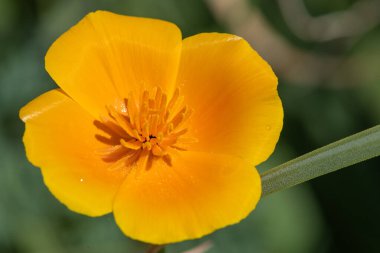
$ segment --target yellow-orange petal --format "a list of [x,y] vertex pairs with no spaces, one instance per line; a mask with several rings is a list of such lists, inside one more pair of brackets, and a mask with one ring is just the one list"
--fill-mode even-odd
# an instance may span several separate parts
[[125,174],[121,171],[108,171],[110,165],[105,163],[95,151],[104,147],[95,137],[99,130],[95,127],[93,117],[60,90],[52,90],[36,98],[20,110],[20,117],[25,123],[24,143],[28,160],[41,169],[45,183],[52,193],[58,199],[70,209],[77,212],[91,216],[103,215],[112,211],[113,198]]
[[192,125],[190,129],[199,142],[191,147],[195,150],[199,150],[227,154],[234,154],[249,160],[256,165],[267,159],[274,149],[279,137],[283,122],[283,109],[277,90],[277,79],[270,67],[249,45],[246,41],[239,37],[228,34],[209,33],[195,35],[184,40],[180,68],[177,83],[185,97],[186,102],[194,111],[192,118]]
[[256,169],[237,157],[207,153],[184,151],[172,156],[172,166],[168,166],[162,159],[158,159],[151,168],[146,169],[137,166],[126,178],[115,198],[114,213],[117,224],[126,235],[135,239],[156,244],[163,244],[201,237],[218,229],[238,222],[247,216],[255,207],[261,195],[261,184],[260,177]]
[[105,106],[114,104],[119,99],[127,97],[131,91],[151,90],[151,88],[159,86],[167,93],[174,91],[175,80],[178,68],[182,41],[180,30],[173,23],[153,19],[123,16],[104,11],[99,11],[89,14],[55,41],[48,51],[45,60],[46,69],[59,86],[71,97],[80,104],[95,117],[105,112]]

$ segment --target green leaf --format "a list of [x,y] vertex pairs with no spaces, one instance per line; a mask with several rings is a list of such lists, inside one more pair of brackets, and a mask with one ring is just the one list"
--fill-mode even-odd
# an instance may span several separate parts
[[380,155],[380,124],[374,127],[350,136],[338,141],[313,151],[283,164],[264,172],[261,175],[263,191],[262,196],[264,196],[296,185],[326,174]]

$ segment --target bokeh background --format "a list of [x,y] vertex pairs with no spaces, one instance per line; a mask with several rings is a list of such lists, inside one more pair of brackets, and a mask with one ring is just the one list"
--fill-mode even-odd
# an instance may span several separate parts
[[[44,69],[44,54],[55,39],[90,11],[103,9],[122,14],[159,18],[174,22],[181,28],[184,37],[203,32],[219,31],[237,34],[247,39],[256,50],[272,65],[280,80],[279,90],[285,110],[284,128],[275,153],[260,169],[262,171],[346,136],[378,124],[380,119],[380,1],[376,0],[188,0],[82,0],[0,0],[0,253],[18,252],[49,253],[74,252],[87,253],[110,252],[114,253],[143,252],[147,246],[124,237],[115,224],[111,215],[93,219],[70,212],[52,196],[44,185],[39,170],[26,161],[22,143],[23,125],[18,118],[18,110],[29,101],[43,92],[56,87]],[[251,215],[238,225],[226,228],[204,238],[168,246],[166,251],[170,253],[209,248],[208,253],[242,253],[261,252],[265,253],[342,252],[380,252],[380,159],[376,158],[282,192],[265,197]]]

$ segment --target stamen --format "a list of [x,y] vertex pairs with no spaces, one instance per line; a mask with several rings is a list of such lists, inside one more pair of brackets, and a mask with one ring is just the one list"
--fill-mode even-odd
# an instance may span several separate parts
[[188,124],[192,111],[188,107],[184,105],[184,98],[180,94],[179,89],[176,89],[169,101],[167,95],[163,93],[161,88],[157,87],[151,92],[146,90],[139,94],[133,93],[116,106],[106,106],[108,115],[100,117],[101,121],[95,121],[94,124],[97,128],[107,134],[110,138],[97,134],[96,137],[98,141],[110,146],[96,153],[105,161],[115,163],[109,168],[113,170],[127,167],[132,168],[137,161],[142,162],[146,169],[150,168],[154,162],[160,159],[171,167],[172,165],[172,159],[170,154],[174,149],[183,151],[188,149],[189,145],[197,141],[196,139],[188,136]]
[[149,130],[151,130],[151,134],[154,136],[158,135],[157,134],[157,129],[159,117],[158,115],[152,115],[151,129]]
[[153,155],[157,156],[161,156],[165,155],[165,153],[163,149],[158,145],[154,145],[154,148],[153,146],[152,151]]
[[125,141],[124,139],[120,139],[120,144],[128,149],[137,150],[139,150],[141,148],[142,144],[140,141]]
[[149,130],[149,124],[146,120],[143,125],[142,132],[143,137],[145,137],[148,141],[149,139],[149,135],[150,137]]

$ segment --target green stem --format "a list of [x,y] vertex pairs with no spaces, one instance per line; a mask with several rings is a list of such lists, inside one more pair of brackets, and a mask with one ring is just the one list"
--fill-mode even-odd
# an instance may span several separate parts
[[313,151],[262,173],[261,175],[263,191],[262,196],[265,196],[271,193],[277,192],[320,176],[380,155],[380,124],[374,127],[358,133],[328,145]]

